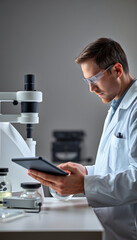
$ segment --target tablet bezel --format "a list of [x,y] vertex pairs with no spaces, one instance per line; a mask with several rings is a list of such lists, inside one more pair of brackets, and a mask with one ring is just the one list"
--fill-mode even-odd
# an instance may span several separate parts
[[18,164],[19,165],[27,169],[32,169],[42,172],[54,175],[61,175],[65,176],[69,174],[68,173],[61,169],[56,166],[50,162],[41,157],[32,157],[26,158],[27,157],[23,158],[12,158],[12,160],[13,162]]

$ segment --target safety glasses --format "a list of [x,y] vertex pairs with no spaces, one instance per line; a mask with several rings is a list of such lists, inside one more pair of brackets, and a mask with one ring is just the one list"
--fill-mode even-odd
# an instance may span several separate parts
[[102,72],[101,71],[99,72],[95,75],[89,78],[83,78],[83,79],[88,85],[90,83],[95,84],[103,77],[105,72],[109,70],[113,65],[114,67],[114,64],[112,64],[108,67]]

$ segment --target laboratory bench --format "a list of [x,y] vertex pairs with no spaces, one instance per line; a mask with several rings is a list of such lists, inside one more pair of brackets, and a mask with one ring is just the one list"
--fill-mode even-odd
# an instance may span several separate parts
[[25,213],[25,216],[12,220],[12,221],[0,223],[0,239],[4,239],[9,240],[13,239],[15,240],[20,239],[31,240],[29,239],[38,240],[57,240],[55,239],[64,240],[68,240],[72,239],[77,240],[102,240],[104,235],[104,230],[101,224],[95,214],[92,207],[88,206],[86,197],[73,197],[67,201],[60,201],[52,197],[46,197],[43,204],[42,209],[40,213]]

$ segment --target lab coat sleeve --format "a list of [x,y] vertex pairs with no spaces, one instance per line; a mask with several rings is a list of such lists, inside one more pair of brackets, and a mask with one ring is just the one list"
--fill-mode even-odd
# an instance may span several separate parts
[[97,175],[89,176],[88,175],[84,176],[84,184],[85,194],[87,198],[89,205],[96,208],[97,207],[102,207],[117,206],[126,204],[131,203],[135,203],[137,200],[137,169],[132,166],[130,167],[132,168],[124,172],[120,173],[115,176],[116,175],[109,174],[105,176],[101,176]]
[[90,166],[86,166],[87,171],[88,175],[94,175],[94,165]]

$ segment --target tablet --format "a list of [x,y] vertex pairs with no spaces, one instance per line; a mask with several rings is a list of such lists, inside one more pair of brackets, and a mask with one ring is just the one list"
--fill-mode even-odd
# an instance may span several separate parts
[[12,161],[27,169],[31,169],[38,170],[38,171],[47,173],[55,175],[68,175],[68,173],[59,168],[53,164],[49,162],[41,157],[30,157],[28,158],[13,158]]

